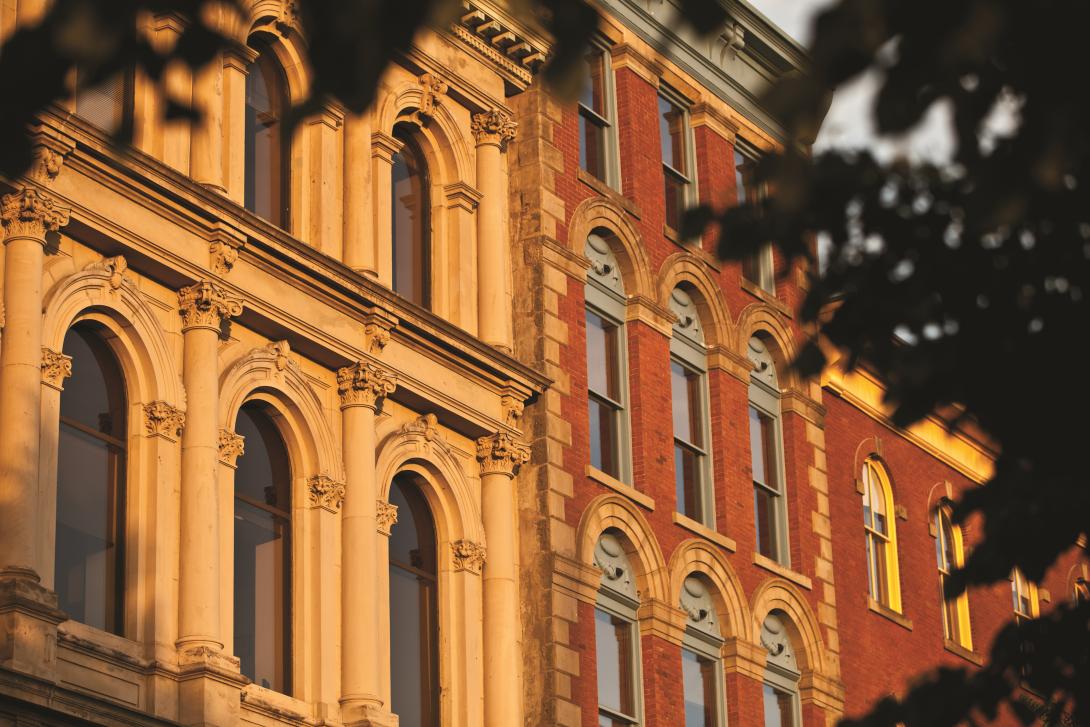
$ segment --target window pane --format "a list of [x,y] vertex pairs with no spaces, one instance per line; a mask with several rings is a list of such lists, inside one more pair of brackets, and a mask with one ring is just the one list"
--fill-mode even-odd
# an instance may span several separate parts
[[658,101],[661,151],[663,163],[671,167],[683,176],[688,174],[685,151],[685,115],[684,111],[664,97],[659,96]]
[[287,226],[287,196],[286,192],[287,174],[282,118],[285,99],[285,85],[271,51],[265,50],[250,67],[246,81],[245,138],[245,181],[244,200],[246,208],[273,224],[283,227]]
[[699,444],[696,429],[693,425],[695,416],[694,406],[695,402],[691,394],[690,378],[698,378],[676,361],[671,361],[671,385],[674,437],[693,444]]
[[682,650],[683,686],[685,703],[684,708],[685,718],[684,727],[717,727],[717,699],[715,662],[687,650]]
[[676,230],[680,228],[681,217],[686,207],[686,198],[687,182],[668,169],[664,171],[665,186],[664,190],[666,209],[665,221],[667,225]]
[[747,166],[748,160],[739,150],[735,149],[734,155],[736,193],[736,200],[740,203],[747,201],[747,187],[746,182]]
[[398,132],[397,137],[404,145],[401,151],[392,156],[392,235],[393,289],[402,296],[422,306],[429,306],[429,252],[428,245],[429,223],[427,168],[421,152],[411,137]]
[[866,543],[868,567],[869,594],[877,601],[885,605],[889,605],[887,581],[886,542],[871,533],[866,534]]
[[633,689],[634,685],[634,677],[632,659],[632,638],[633,624],[596,608],[595,615],[598,693],[598,705],[626,715],[634,715],[635,709]]
[[675,444],[675,480],[678,512],[691,518],[703,522],[703,510],[701,506],[700,489],[701,480],[700,473],[700,457],[682,444]]
[[618,327],[589,310],[586,313],[588,386],[590,390],[616,401],[620,400],[619,386]]
[[779,560],[778,547],[777,522],[776,508],[778,504],[774,495],[761,486],[755,486],[755,516],[757,548],[759,553],[774,560]]
[[779,490],[778,477],[777,446],[776,448],[774,420],[766,414],[751,406],[749,410],[751,458],[751,463],[754,481],[764,484],[773,489]]
[[599,401],[592,395],[589,399],[589,416],[591,459],[591,465],[613,477],[620,478],[618,457],[617,412],[609,405]]
[[599,120],[581,110],[579,118],[580,148],[580,167],[598,179],[605,181],[607,175],[605,149],[606,129]]
[[602,117],[606,117],[605,90],[605,78],[606,68],[604,51],[600,48],[592,47],[584,56],[586,65],[587,79],[581,98],[580,103]]
[[778,690],[769,685],[764,684],[764,703],[765,727],[795,727],[794,695]]

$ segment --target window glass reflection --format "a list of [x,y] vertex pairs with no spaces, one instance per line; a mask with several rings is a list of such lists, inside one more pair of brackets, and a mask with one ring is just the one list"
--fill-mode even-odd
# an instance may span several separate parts
[[260,56],[249,66],[246,83],[245,134],[245,175],[244,204],[246,208],[274,225],[287,228],[289,224],[287,182],[289,178],[287,147],[283,118],[287,102],[286,83],[272,49],[259,48]]
[[766,683],[763,688],[764,702],[765,727],[796,727],[794,695],[788,692],[777,689]]
[[685,720],[684,727],[718,727],[717,711],[716,663],[689,650],[682,649],[682,670]]
[[394,131],[396,138],[403,143],[403,148],[392,156],[392,238],[393,290],[409,300],[426,308],[430,305],[429,280],[430,276],[428,175],[425,160],[419,147],[411,135],[400,128]]
[[633,725],[636,708],[634,691],[635,685],[635,675],[633,669],[633,623],[597,608],[595,614],[595,645],[597,656],[598,699],[601,724]]

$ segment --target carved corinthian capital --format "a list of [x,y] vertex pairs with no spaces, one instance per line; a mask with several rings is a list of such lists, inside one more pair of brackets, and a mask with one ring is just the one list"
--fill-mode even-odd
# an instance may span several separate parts
[[376,509],[377,531],[386,536],[390,536],[392,531],[392,527],[398,522],[398,507],[383,500],[377,500],[376,505]]
[[529,447],[503,431],[477,440],[477,458],[480,463],[482,475],[495,474],[505,474],[511,476],[517,473],[520,466],[529,460]]
[[42,351],[42,361],[41,366],[43,383],[59,391],[63,389],[63,381],[72,375],[72,357],[59,353],[43,346]]
[[345,484],[332,479],[326,475],[317,475],[308,479],[309,500],[312,507],[319,507],[333,513],[338,512],[343,504],[345,493]]
[[229,296],[217,285],[208,281],[202,281],[178,291],[180,313],[183,321],[182,328],[183,332],[195,328],[207,328],[219,331],[222,320],[238,316],[242,311],[242,302]]
[[498,145],[502,148],[516,137],[517,123],[505,112],[499,109],[493,109],[488,112],[473,114],[471,127],[478,145],[487,144],[493,144]]
[[46,233],[56,231],[68,224],[70,211],[57,205],[53,198],[32,187],[28,187],[3,197],[0,206],[0,220],[4,228],[5,240],[17,238],[28,238],[40,241],[44,246]]
[[179,409],[163,401],[154,401],[144,406],[145,422],[145,429],[148,436],[160,436],[175,442],[181,434],[185,423],[185,414]]
[[451,543],[455,571],[468,571],[479,575],[485,562],[486,551],[484,545],[463,539]]
[[353,406],[364,406],[374,409],[380,408],[382,400],[396,389],[396,377],[370,362],[358,362],[353,365],[339,369],[337,373],[338,387],[342,408]]
[[234,432],[224,429],[220,429],[218,436],[218,460],[222,463],[232,468],[236,467],[236,462],[238,457],[244,454],[244,437]]

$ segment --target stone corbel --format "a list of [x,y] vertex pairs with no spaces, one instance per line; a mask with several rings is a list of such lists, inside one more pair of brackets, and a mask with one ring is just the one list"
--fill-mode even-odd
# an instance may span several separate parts
[[516,392],[513,388],[507,387],[501,394],[501,410],[503,415],[504,423],[513,429],[519,430],[525,406],[524,397],[520,392]]
[[62,391],[64,380],[72,375],[72,358],[62,353],[43,347],[42,352],[42,383],[58,391]]
[[220,429],[218,436],[218,458],[219,462],[233,469],[237,467],[237,458],[244,454],[244,437],[234,432],[224,429]]
[[307,480],[309,501],[312,508],[320,508],[332,513],[338,512],[343,505],[345,494],[345,484],[337,481],[324,474],[311,477]]
[[185,414],[179,409],[163,401],[155,401],[145,405],[143,409],[145,418],[145,429],[147,437],[161,437],[175,443],[180,437],[185,424]]
[[75,141],[55,130],[41,125],[31,136],[33,147],[34,160],[26,175],[28,179],[40,185],[49,186],[59,174],[66,158],[75,148]]
[[218,275],[226,275],[231,271],[239,256],[239,251],[245,246],[245,237],[240,232],[224,226],[219,226],[213,231],[209,246],[210,260],[209,264],[212,271]]
[[486,555],[485,546],[469,540],[461,539],[451,543],[454,571],[467,571],[476,575],[480,575],[485,561]]
[[373,355],[381,354],[391,339],[391,332],[399,320],[389,311],[379,307],[374,307],[363,317],[365,350]]

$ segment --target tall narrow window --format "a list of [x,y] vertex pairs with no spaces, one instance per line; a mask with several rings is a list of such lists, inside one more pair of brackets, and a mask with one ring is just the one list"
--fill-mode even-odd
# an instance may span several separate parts
[[245,134],[245,178],[244,201],[246,208],[271,223],[285,229],[289,226],[289,194],[290,164],[286,131],[283,121],[288,102],[287,84],[274,52],[266,46],[256,48],[261,53],[249,67],[246,82]]
[[72,358],[72,376],[67,381],[61,394],[58,454],[55,557],[55,588],[61,609],[73,619],[105,631],[123,635],[124,591],[124,516],[126,468],[127,404],[124,382],[118,362],[92,323],[77,323],[66,335],[62,350]]
[[430,232],[427,166],[422,152],[412,135],[401,128],[397,128],[394,135],[404,146],[392,156],[392,238],[393,290],[405,298],[424,307],[430,307]]
[[723,686],[723,673],[720,655],[723,643],[714,603],[702,577],[690,574],[683,582],[680,601],[681,608],[688,616],[681,652],[684,705],[684,727],[722,727],[725,721],[725,700]]
[[1036,586],[1026,578],[1019,569],[1015,568],[1011,575],[1013,610],[1016,616],[1021,619],[1029,619],[1036,618],[1038,614],[1038,603]]
[[288,694],[292,690],[291,607],[292,584],[291,571],[291,470],[286,448],[268,407],[260,402],[249,402],[239,410],[236,421],[236,432],[244,438],[246,452],[239,458],[235,478],[234,542],[234,653],[239,658],[242,673],[260,686]]
[[666,225],[675,230],[680,229],[682,213],[694,202],[695,160],[692,149],[692,138],[688,111],[680,97],[669,88],[661,87],[658,102],[660,141],[665,183]]
[[624,325],[625,313],[624,293],[616,260],[606,240],[597,234],[590,234],[585,250],[592,263],[586,288],[586,325],[590,459],[591,466],[618,480],[628,479],[628,421],[626,408],[628,399],[625,357],[626,346]]
[[963,546],[960,530],[951,523],[948,508],[941,505],[935,512],[935,521],[936,553],[939,573],[940,599],[942,605],[944,638],[968,649],[972,649],[971,632],[969,624],[968,603],[967,594],[963,593],[956,598],[948,599],[945,594],[946,583],[954,569],[961,567],[963,560]]
[[614,124],[613,76],[608,47],[604,41],[595,40],[584,56],[587,72],[587,82],[579,102],[580,168],[602,181],[613,186],[617,185],[616,160],[616,132]]
[[397,523],[392,529],[389,544],[390,622],[392,709],[403,727],[439,727],[439,668],[437,595],[438,591],[436,534],[431,512],[411,473],[401,473],[395,477],[390,490],[390,503],[397,507]]
[[868,458],[864,463],[861,475],[865,542],[868,576],[868,591],[871,598],[883,606],[899,612],[901,607],[898,566],[896,548],[895,524],[892,515],[893,506],[892,491],[887,473],[881,463],[876,458]]
[[764,727],[801,727],[801,715],[798,691],[798,683],[801,676],[797,663],[792,642],[786,628],[782,612],[774,611],[768,615],[762,625],[761,642],[766,648],[768,653],[763,691]]
[[679,287],[672,292],[670,306],[677,317],[670,344],[671,356],[670,367],[674,441],[675,483],[678,512],[714,529],[714,500],[709,451],[710,421],[708,414],[708,391],[706,353],[703,334],[696,305],[686,291]]
[[595,550],[595,564],[603,570],[602,582],[595,611],[595,643],[597,670],[598,711],[600,727],[622,727],[642,724],[642,696],[640,692],[639,635],[635,620],[639,602],[627,556],[618,538],[607,532],[601,536]]
[[780,423],[779,391],[773,359],[762,341],[755,337],[749,340],[748,353],[754,368],[750,375],[749,398],[749,425],[757,552],[784,565],[789,565],[786,526],[786,509]]
[[[759,202],[764,197],[764,187],[753,178],[753,169],[756,163],[754,154],[743,151],[737,144],[734,149],[734,160],[736,191],[738,204]],[[742,259],[742,273],[744,278],[767,292],[775,294],[775,285],[772,249],[770,245],[765,244],[756,252],[747,256]]]
[[75,113],[92,124],[107,132],[115,132],[130,118],[132,110],[132,85],[133,73],[124,71],[119,72],[97,84],[91,85],[88,74],[77,68],[75,88]]

